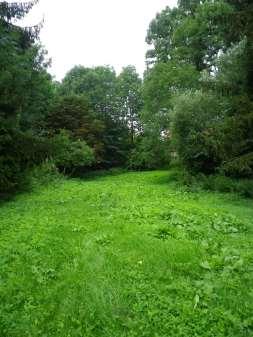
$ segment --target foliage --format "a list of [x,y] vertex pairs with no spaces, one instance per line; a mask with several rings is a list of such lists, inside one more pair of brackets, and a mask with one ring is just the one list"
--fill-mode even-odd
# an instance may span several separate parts
[[173,33],[173,37],[175,48],[173,57],[177,59],[194,65],[199,71],[211,68],[215,59],[220,52],[227,49],[231,43],[235,41],[235,37],[231,36],[230,26],[233,13],[233,8],[225,1],[206,1],[196,6],[193,13],[187,13],[181,23]]
[[13,127],[12,128],[2,120],[0,126],[0,193],[1,195],[12,192],[17,189],[19,189],[26,182],[25,178],[25,174],[27,170],[35,165],[39,164],[51,154],[51,148],[49,142],[45,139],[37,137],[30,133],[25,133]]
[[[95,168],[109,168],[117,166],[129,166],[136,169],[161,167],[169,163],[172,157],[178,157],[190,171],[209,173],[218,172],[227,176],[251,178],[253,174],[252,156],[253,152],[252,130],[253,126],[252,103],[252,73],[253,47],[252,6],[248,1],[220,0],[210,1],[180,0],[176,8],[166,8],[150,22],[146,40],[151,48],[147,54],[147,69],[143,82],[133,66],[126,66],[118,76],[111,66],[99,66],[91,68],[76,66],[68,72],[61,83],[54,83],[47,71],[50,61],[38,40],[40,25],[30,28],[22,28],[16,25],[18,19],[23,18],[37,2],[18,3],[0,2],[0,119],[4,130],[0,141],[2,182],[8,180],[7,189],[14,189],[24,172],[53,154],[58,157],[60,169],[69,173],[90,167]],[[21,150],[24,160],[14,155],[24,137],[31,140],[38,153],[38,157],[27,149]],[[66,146],[66,151],[55,152],[56,142]],[[86,164],[83,153],[89,158]],[[5,146],[11,146],[11,151]]]
[[32,8],[36,1],[13,3],[8,3],[4,1],[0,3],[0,114],[0,127],[1,131],[0,142],[0,189],[2,193],[9,193],[20,187],[25,181],[25,172],[31,167],[39,163],[46,158],[49,152],[48,143],[45,139],[38,137],[39,132],[36,132],[35,122],[44,114],[51,98],[51,78],[46,72],[46,68],[48,64],[45,51],[41,48],[39,44],[35,44],[38,35],[39,27],[32,29],[20,28],[13,23],[16,19],[20,19]]
[[185,64],[185,62],[194,65],[200,71],[210,67],[212,61],[219,51],[228,45],[233,40],[229,33],[233,12],[233,8],[227,3],[223,1],[205,1],[201,3],[199,0],[185,3],[181,2],[178,8],[171,9],[168,7],[156,16],[156,17],[151,23],[147,35],[147,42],[154,48],[147,52],[147,59],[149,63],[155,62],[158,63],[163,62],[176,61]]
[[[0,219],[0,335],[6,337],[52,336],[57,337],[100,336],[159,337],[166,336],[237,337],[250,336],[253,332],[253,299],[250,290],[252,279],[252,202],[239,197],[253,197],[253,97],[253,6],[250,1],[222,0],[179,0],[177,8],[162,10],[150,24],[146,40],[151,48],[147,53],[147,68],[143,83],[133,66],[126,66],[119,75],[109,65],[91,68],[76,66],[68,72],[61,83],[54,83],[46,70],[50,62],[38,39],[40,25],[30,28],[19,28],[16,20],[23,18],[38,1],[34,0],[25,3],[0,1],[0,196],[20,190],[29,179],[33,192],[20,195],[1,206]],[[93,169],[121,166],[139,170],[155,169],[167,166],[173,157],[184,164],[184,170],[122,173],[118,169],[91,173]],[[62,173],[80,178],[65,180]]]
[[172,35],[175,29],[180,25],[182,18],[182,13],[180,9],[176,8],[171,9],[167,6],[162,12],[157,14],[155,19],[152,20],[147,33],[146,42],[154,48],[147,51],[146,57],[148,64],[159,63],[164,63],[168,62],[171,58],[170,52],[174,49]]
[[34,0],[32,1],[16,3],[18,2],[11,3],[13,2],[8,3],[7,1],[1,1],[0,6],[0,18],[6,22],[11,22],[11,20],[16,19],[20,19],[24,17],[32,8],[38,1],[39,0]]
[[[47,186],[53,186],[57,187],[63,180],[67,177],[60,173],[53,160],[48,158],[47,159],[43,161],[40,165],[37,165],[31,169],[27,173],[28,186],[27,186],[30,191],[32,191],[39,188]],[[53,156],[52,154],[51,157]]]
[[147,53],[147,63],[155,63],[147,72],[144,84],[144,110],[142,115],[145,129],[156,131],[159,136],[163,132],[169,133],[172,141],[179,156],[188,169],[203,173],[222,172],[233,177],[252,177],[252,132],[253,128],[252,119],[252,62],[253,58],[252,13],[253,7],[249,2],[223,1],[178,1],[178,8],[167,8],[157,15],[150,25],[147,35],[147,41],[153,49]]
[[[70,70],[63,80],[58,90],[59,96],[73,94],[86,97],[92,110],[94,111],[96,120],[103,125],[103,129],[100,130],[99,134],[95,134],[93,142],[98,149],[98,165],[109,167],[125,164],[130,149],[133,144],[134,133],[136,133],[139,127],[138,117],[142,102],[141,99],[141,81],[136,72],[135,68],[131,66],[126,67],[118,77],[113,69],[109,67],[104,67],[86,68],[81,66],[77,66]],[[94,145],[86,139],[89,145]],[[90,124],[92,130],[93,129],[92,122]]]
[[100,118],[105,119],[109,117],[113,117],[115,113],[115,103],[116,79],[116,75],[114,70],[110,67],[102,67],[86,68],[82,66],[76,66],[70,70],[63,79],[62,84],[59,88],[59,93],[62,95],[67,95],[71,94],[78,95],[85,95],[89,101],[93,110],[100,115]]
[[232,159],[231,160],[224,163],[221,168],[224,173],[231,176],[236,177],[253,177],[253,152],[251,152]]
[[[34,45],[34,36],[26,34],[26,30],[7,22],[2,18],[0,21],[0,66],[1,70],[0,83],[0,112],[3,117],[14,119],[22,120],[22,114],[27,112],[31,105],[35,107],[35,102],[45,104],[50,97],[49,89],[43,92],[42,88],[45,86],[45,82],[49,82],[50,76],[44,72],[48,64],[45,51],[38,45]],[[23,11],[23,4],[12,3],[15,9],[9,10],[14,16],[16,11]],[[2,6],[9,6],[5,1]],[[37,98],[39,90],[40,92],[40,99]]]
[[95,162],[94,154],[91,148],[87,145],[85,141],[78,139],[77,140],[71,139],[70,135],[65,131],[62,130],[59,134],[55,135],[52,141],[53,154],[52,157],[54,163],[59,170],[70,175],[76,174],[78,170],[89,167]]
[[146,134],[138,136],[136,142],[135,147],[132,151],[129,157],[128,166],[131,169],[143,170],[156,169],[160,169],[168,165],[170,161],[169,144],[169,140],[166,138],[162,139],[157,139],[155,135]]
[[177,93],[187,89],[197,88],[199,75],[192,65],[182,65],[170,62],[171,63],[158,63],[149,71],[145,75],[143,88],[144,102],[144,107],[142,117],[145,123],[150,124],[154,129],[157,124],[160,131],[168,129],[168,123],[170,112],[172,105],[171,98]]
[[170,182],[178,186],[182,185],[186,186],[187,190],[194,192],[203,190],[216,191],[224,193],[229,193],[236,194],[242,197],[253,198],[253,179],[244,179],[246,178],[237,179],[225,176],[225,175],[220,173],[215,175],[206,175],[199,173],[194,175],[190,173],[178,165],[175,169],[175,167],[170,170]]
[[167,163],[169,163],[171,157],[169,143],[166,138],[170,138],[170,127],[172,103],[172,99],[175,94],[181,92],[187,88],[194,88],[198,86],[198,79],[199,75],[192,65],[181,65],[171,62],[169,63],[157,63],[153,68],[146,72],[144,79],[143,88],[144,107],[141,113],[141,118],[145,135],[137,145],[136,150],[133,151],[131,158],[131,166],[151,168],[160,167],[164,166]]
[[142,81],[136,71],[135,67],[129,66],[124,68],[117,78],[117,86],[118,110],[119,120],[123,122],[126,127],[130,129],[132,145],[134,142],[135,136],[141,128],[139,116],[143,104],[142,95]]
[[174,138],[175,148],[183,163],[190,169],[207,173],[213,172],[220,164],[222,160],[222,146],[221,141],[217,135],[217,128],[224,123],[224,114],[223,112],[226,105],[222,100],[219,101],[215,95],[204,93],[200,91],[184,93],[174,99],[174,115],[172,125],[172,133]]
[[[230,101],[223,97],[218,97],[212,93],[197,92],[180,95],[174,101],[174,114],[172,126],[173,141],[177,152],[182,161],[188,168],[197,172],[209,173],[221,171],[227,175],[238,177],[252,177],[253,172],[252,159],[252,138],[251,131],[253,127],[253,119],[251,103],[241,95],[236,97]],[[239,102],[241,106],[238,106]]]
[[207,177],[205,176],[200,179],[203,188],[206,189],[213,191],[216,191],[228,193],[235,193],[243,197],[249,198],[253,198],[253,183],[252,179],[232,179],[232,178],[220,175],[216,175],[218,176],[213,176]]
[[100,159],[104,144],[101,140],[101,135],[103,132],[105,127],[103,122],[99,119],[92,109],[90,102],[83,96],[70,95],[66,96],[60,96],[55,99],[46,118],[45,125],[50,134],[57,134],[63,129],[69,132],[74,139],[81,139],[87,142],[88,145],[94,148],[98,159]]

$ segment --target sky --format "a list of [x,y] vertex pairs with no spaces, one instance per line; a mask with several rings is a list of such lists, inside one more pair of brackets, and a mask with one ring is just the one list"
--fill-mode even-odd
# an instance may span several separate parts
[[52,66],[49,70],[54,77],[58,80],[62,79],[68,70],[77,65],[82,65],[88,67],[103,65],[112,65],[119,74],[121,68],[130,64],[136,67],[141,76],[145,68],[145,55],[147,48],[145,41],[146,34],[150,21],[155,17],[156,13],[168,6],[172,7],[176,5],[176,0],[62,0],[40,0],[39,4],[35,6],[25,19],[22,25],[33,25],[39,23],[44,16],[44,26],[40,34],[40,38],[43,45],[48,51],[48,55],[52,60]]

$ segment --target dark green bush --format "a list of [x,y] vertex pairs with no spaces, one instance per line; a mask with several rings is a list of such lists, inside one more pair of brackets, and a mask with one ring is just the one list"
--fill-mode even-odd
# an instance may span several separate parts
[[67,131],[63,130],[61,132],[53,137],[51,141],[53,150],[53,154],[52,159],[59,171],[70,175],[77,174],[79,170],[80,172],[86,168],[91,166],[95,161],[94,153],[92,149],[87,145],[85,141],[81,140],[77,140],[70,137],[70,135]]
[[197,174],[196,175],[190,174],[185,168],[178,167],[172,168],[169,172],[169,183],[173,183],[183,185],[187,187],[190,191],[203,190],[215,191],[223,193],[234,193],[247,198],[253,198],[253,179],[238,179],[233,178],[220,174],[211,175]]
[[244,102],[240,99],[241,107],[238,106],[239,103],[235,104],[232,101],[232,116],[228,116],[217,134],[217,136],[223,144],[223,152],[224,154],[222,163],[220,169],[225,175],[237,178],[253,178],[253,108],[252,103]]
[[253,175],[253,152],[247,154],[239,156],[240,157],[231,160],[223,164],[221,168],[224,173],[230,176],[237,177],[252,177]]
[[51,139],[36,136],[27,132],[25,133],[13,127],[4,126],[2,122],[0,137],[0,196],[8,195],[28,186],[31,175],[27,172],[39,165],[40,168],[37,173],[33,169],[33,180],[48,179],[48,175],[51,175],[55,168],[49,170],[49,162],[47,162],[47,172],[42,172],[40,165],[46,161],[51,160],[59,171],[70,175],[91,166],[94,162],[94,157],[93,150],[83,141],[71,139],[68,133],[63,131]]
[[43,138],[35,136],[27,132],[25,133],[20,131],[13,127],[10,127],[2,122],[0,128],[0,194],[2,195],[11,193],[21,188],[25,181],[26,171],[30,168],[43,162],[46,158],[50,156],[52,150],[49,141]]
[[221,175],[211,175],[213,176],[198,177],[199,183],[204,189],[226,193],[235,193],[244,197],[246,197],[253,198],[253,180],[249,179],[235,179]]

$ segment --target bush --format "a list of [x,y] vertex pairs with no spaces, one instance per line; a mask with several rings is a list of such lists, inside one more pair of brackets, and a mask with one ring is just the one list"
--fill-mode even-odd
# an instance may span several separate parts
[[195,175],[191,174],[187,171],[180,167],[180,168],[177,167],[170,170],[169,181],[171,183],[181,184],[187,187],[190,191],[203,190],[215,191],[223,193],[234,193],[247,198],[253,198],[253,179],[235,179],[219,174],[213,175],[209,175],[199,174]]
[[253,140],[252,136],[253,122],[252,103],[243,96],[238,96],[231,99],[220,98],[214,94],[198,92],[188,93],[177,97],[174,101],[174,112],[172,120],[172,134],[176,150],[184,165],[191,171],[196,173],[201,172],[205,174],[211,174],[220,172],[228,176],[239,178],[249,178],[253,177]]
[[53,138],[52,141],[53,154],[52,159],[59,171],[71,175],[76,174],[80,171],[82,171],[88,167],[90,167],[95,161],[93,150],[87,145],[85,141],[72,139],[67,131],[63,130]]
[[[33,180],[39,179],[39,177],[48,179],[50,174],[55,173],[55,167],[52,171],[52,165],[48,162],[49,158],[53,160],[55,166],[60,171],[71,175],[82,169],[89,167],[94,163],[94,156],[93,151],[84,141],[76,140],[72,140],[67,132],[63,131],[51,139],[36,136],[27,132],[25,133],[13,127],[8,126],[2,123],[0,129],[0,197],[6,196],[24,188],[29,184],[29,180],[33,175],[28,174],[34,167],[39,166],[37,174],[35,169],[33,172],[34,176]],[[42,177],[46,172],[42,172],[41,164],[47,161],[43,169],[47,168],[47,172],[46,177]]]
[[240,100],[241,106],[239,107],[232,102],[233,115],[228,117],[222,127],[218,136],[223,144],[223,148],[224,156],[220,171],[224,173],[225,175],[237,178],[253,178],[253,132],[252,134],[253,126],[253,105],[248,103],[244,104],[242,100]]
[[184,165],[193,172],[213,173],[216,169],[221,164],[223,156],[222,144],[217,136],[217,131],[219,125],[223,123],[224,119],[225,102],[220,100],[215,96],[208,93],[204,93],[200,91],[190,92],[179,96],[174,99],[174,109],[172,121],[172,134],[174,141],[175,148]]
[[224,173],[230,176],[237,177],[252,177],[253,175],[253,152],[246,154],[238,157],[238,158],[233,159],[223,164],[221,168]]
[[38,186],[43,186],[54,183],[58,183],[63,179],[63,175],[59,173],[59,172],[55,164],[52,160],[45,160],[43,163],[31,169],[27,174],[28,185],[31,189]]
[[253,180],[247,179],[235,179],[221,175],[213,175],[211,176],[201,177],[201,179],[198,178],[199,182],[203,188],[209,190],[213,191],[217,191],[225,193],[235,193],[244,197],[246,197],[253,198]]
[[34,136],[30,133],[25,133],[20,131],[13,127],[8,126],[2,123],[0,129],[0,195],[3,196],[14,192],[22,188],[26,182],[25,178],[27,170],[43,162],[51,153],[51,146],[48,140],[43,138]]
[[133,149],[130,155],[128,163],[128,167],[131,169],[136,169],[140,170],[144,169],[156,169],[161,168],[169,164],[170,161],[169,144],[168,140],[156,139],[156,137],[148,136],[139,136],[139,140],[138,138],[135,149]]

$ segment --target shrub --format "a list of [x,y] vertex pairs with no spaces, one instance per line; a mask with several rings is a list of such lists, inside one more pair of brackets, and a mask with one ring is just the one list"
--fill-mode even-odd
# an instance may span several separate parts
[[90,101],[84,96],[72,95],[62,96],[56,98],[52,105],[49,113],[46,118],[45,123],[46,128],[48,129],[51,135],[59,134],[62,130],[66,130],[71,136],[72,139],[84,141],[93,148],[97,159],[100,161],[104,154],[105,146],[103,136],[106,127],[104,121],[92,110]]
[[51,160],[46,159],[42,164],[36,166],[30,170],[29,171],[27,175],[28,185],[31,188],[38,186],[43,186],[54,183],[57,183],[63,179],[63,175],[59,173],[59,172],[55,164],[55,163]]
[[234,193],[247,198],[253,198],[253,179],[235,179],[221,174],[209,175],[199,174],[195,175],[191,174],[187,171],[180,167],[176,167],[171,169],[169,173],[169,183],[176,183],[177,186],[182,185],[186,186],[191,191],[198,191],[202,189],[205,190],[215,191],[223,193]]
[[253,127],[253,104],[247,104],[247,102],[244,106],[242,100],[240,109],[237,105],[233,106],[233,115],[228,117],[220,131],[219,135],[217,135],[223,144],[223,148],[224,156],[222,164],[220,169],[225,175],[230,176],[237,178],[253,178],[253,132],[252,134]]
[[190,92],[179,96],[174,99],[174,110],[172,120],[172,134],[176,150],[183,163],[189,169],[196,172],[211,173],[215,172],[216,168],[222,163],[223,153],[222,143],[217,135],[217,131],[219,127],[224,121],[225,101],[220,100],[215,96],[208,93],[204,93],[200,91]]
[[91,166],[95,161],[93,150],[87,145],[85,141],[81,140],[76,140],[72,139],[67,131],[63,130],[60,133],[53,137],[52,142],[53,151],[54,153],[52,159],[59,171],[70,175],[77,174],[79,171]]
[[224,173],[231,176],[236,177],[252,177],[253,175],[253,152],[246,154],[238,157],[238,158],[233,159],[223,164],[221,168]]
[[25,133],[20,131],[1,122],[0,133],[0,194],[1,196],[12,193],[25,185],[26,181],[25,176],[28,169],[43,162],[51,153],[51,146],[48,140],[41,137],[37,137],[32,134],[27,132]]
[[152,137],[151,135],[147,136],[139,136],[135,149],[133,149],[129,158],[128,165],[129,169],[155,169],[163,167],[169,164],[170,160],[169,148],[169,144],[168,140],[156,139],[158,137]]
[[201,177],[201,179],[200,180],[198,176],[199,183],[204,189],[226,193],[235,193],[244,197],[246,197],[253,198],[253,180],[247,179],[235,179],[221,175],[213,175],[209,176]]

